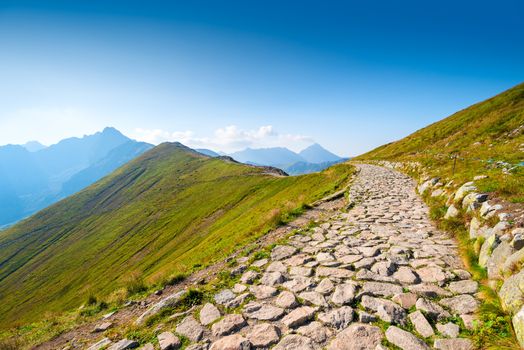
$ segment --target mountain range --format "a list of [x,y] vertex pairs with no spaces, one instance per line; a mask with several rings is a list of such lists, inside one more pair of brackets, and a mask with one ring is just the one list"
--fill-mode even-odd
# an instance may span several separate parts
[[113,128],[106,128],[101,132],[79,138],[68,138],[48,147],[44,146],[37,142],[30,142],[24,145],[8,145],[0,147],[0,181],[3,185],[0,189],[0,227],[13,223],[91,184],[153,146],[149,144],[132,140],[123,135],[117,130]]
[[[228,154],[226,154],[239,162],[254,165],[270,166],[279,168],[291,175],[297,175],[320,171],[330,166],[348,159],[340,157],[327,150],[320,145],[316,143],[297,153],[292,151],[284,147],[260,148],[259,149],[247,148],[243,150]],[[225,155],[208,149],[196,149],[201,153],[214,157]]]

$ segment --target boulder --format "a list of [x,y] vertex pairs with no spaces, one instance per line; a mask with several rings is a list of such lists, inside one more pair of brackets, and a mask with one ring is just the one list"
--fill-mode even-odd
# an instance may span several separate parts
[[497,245],[498,244],[498,240],[496,235],[495,234],[491,234],[484,242],[482,245],[479,256],[479,265],[483,267],[486,267],[490,256]]
[[524,307],[522,307],[519,312],[518,312],[513,316],[512,321],[513,327],[515,331],[516,337],[521,347],[524,347]]
[[454,198],[455,202],[460,204],[465,196],[469,193],[477,190],[477,189],[473,182],[468,182],[459,187],[459,188],[456,192]]
[[486,265],[489,279],[499,279],[502,277],[501,272],[504,264],[506,260],[509,256],[513,254],[514,250],[508,242],[502,241],[493,251],[489,259],[488,260]]
[[286,309],[288,309],[296,307],[298,303],[295,296],[292,292],[286,291],[282,291],[278,296],[275,301],[275,304],[279,307]]
[[510,313],[513,314],[517,313],[524,304],[524,270],[521,270],[520,272],[506,279],[498,293],[503,307],[506,310]]

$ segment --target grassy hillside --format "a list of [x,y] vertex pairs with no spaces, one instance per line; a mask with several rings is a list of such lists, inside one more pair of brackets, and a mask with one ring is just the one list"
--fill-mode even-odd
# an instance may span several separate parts
[[[461,181],[469,181],[476,175],[485,174],[491,177],[480,182],[481,190],[489,192],[494,191],[514,202],[524,202],[523,166],[517,166],[524,161],[524,84],[519,84],[503,93],[458,112],[449,117],[428,126],[396,142],[389,143],[356,158],[358,160],[387,160],[418,161],[422,163],[434,173]],[[511,169],[510,175],[505,175],[502,168]],[[457,158],[454,173],[453,166],[455,156]]]
[[124,285],[133,275],[142,275],[150,282],[215,261],[264,233],[297,210],[345,184],[353,169],[349,165],[341,164],[320,173],[296,177],[278,177],[266,174],[266,170],[204,156],[181,145],[165,143],[147,152],[86,189],[42,211],[0,234],[0,326],[7,326],[37,319],[43,311],[59,311],[78,307],[91,295],[102,296]]

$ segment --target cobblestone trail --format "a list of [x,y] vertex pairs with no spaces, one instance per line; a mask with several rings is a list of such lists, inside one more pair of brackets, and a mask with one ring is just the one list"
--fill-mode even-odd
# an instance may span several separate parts
[[284,349],[363,349],[388,349],[393,345],[405,350],[428,349],[472,349],[471,340],[460,338],[460,326],[471,327],[478,302],[475,297],[478,285],[464,269],[453,240],[437,230],[428,218],[426,206],[414,191],[415,184],[411,179],[392,170],[370,165],[358,165],[360,171],[351,189],[351,200],[356,204],[348,213],[337,212],[319,227],[292,236],[285,245],[278,245],[273,249],[269,258],[250,262],[247,258],[239,263],[248,265],[238,284],[215,295],[214,303],[208,303],[197,312],[181,321],[175,332],[191,340],[190,349],[209,349],[213,350],[263,348]]

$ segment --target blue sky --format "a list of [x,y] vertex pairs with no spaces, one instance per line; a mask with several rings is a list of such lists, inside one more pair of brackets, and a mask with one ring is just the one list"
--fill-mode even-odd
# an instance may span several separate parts
[[21,143],[35,139],[48,145],[66,137],[92,133],[106,126],[114,126],[129,136],[154,143],[175,139],[193,146],[232,151],[245,147],[285,146],[298,150],[315,141],[344,156],[357,154],[402,137],[428,124],[522,82],[524,77],[524,41],[522,37],[523,1],[485,1],[217,1],[0,1],[0,144]]

